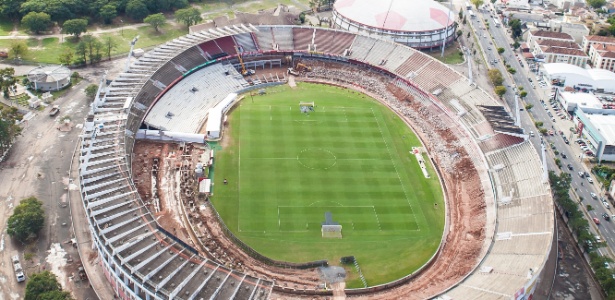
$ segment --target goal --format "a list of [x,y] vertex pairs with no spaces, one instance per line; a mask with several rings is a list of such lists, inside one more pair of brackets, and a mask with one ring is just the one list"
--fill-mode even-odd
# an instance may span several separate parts
[[314,102],[305,102],[301,101],[299,105],[300,107],[300,111],[303,113],[313,112],[314,110],[315,105]]
[[325,221],[321,223],[322,227],[321,228],[322,238],[342,238],[342,226],[338,223],[334,221],[333,221],[331,212],[325,212]]

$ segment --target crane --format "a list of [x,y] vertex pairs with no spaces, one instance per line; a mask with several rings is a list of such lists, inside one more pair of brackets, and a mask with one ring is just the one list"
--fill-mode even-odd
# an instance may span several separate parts
[[235,50],[236,50],[241,67],[241,74],[244,76],[254,75],[255,73],[255,71],[251,69],[246,69],[245,65],[244,64],[243,59],[238,47],[236,46],[235,45]]

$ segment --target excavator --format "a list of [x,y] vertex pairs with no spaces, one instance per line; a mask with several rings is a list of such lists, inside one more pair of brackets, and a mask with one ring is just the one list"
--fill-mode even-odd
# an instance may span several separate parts
[[235,50],[236,50],[241,67],[241,74],[244,76],[248,76],[253,75],[256,73],[255,70],[251,69],[246,69],[246,67],[245,67],[241,53],[238,48],[239,47],[235,46]]
[[294,68],[288,68],[288,72],[293,75],[297,76],[302,72],[310,72],[312,71],[311,67],[308,66],[302,63],[297,63],[296,67]]

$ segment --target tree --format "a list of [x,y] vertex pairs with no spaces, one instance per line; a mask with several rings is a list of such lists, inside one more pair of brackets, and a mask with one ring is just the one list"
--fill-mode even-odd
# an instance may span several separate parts
[[85,19],[72,19],[64,22],[63,25],[62,32],[66,34],[70,34],[73,35],[78,38],[81,34],[86,32],[87,30],[88,21]]
[[166,19],[162,13],[158,13],[156,14],[152,14],[143,19],[144,22],[149,24],[154,28],[156,32],[159,32],[159,27],[165,24],[166,24],[167,20]]
[[117,44],[114,39],[110,36],[107,36],[103,38],[103,45],[109,61],[111,58],[111,54],[112,50],[117,48]]
[[[526,92],[528,91],[522,91],[519,93],[519,97],[524,98],[526,97],[528,93]],[[528,110],[531,109],[531,107],[534,107],[533,106],[532,104],[529,104],[525,107],[530,106],[531,106],[530,108],[527,108]]]
[[85,92],[86,96],[90,99],[94,99],[95,96],[98,91],[99,86],[95,84],[91,84],[86,87]]
[[75,53],[77,56],[76,61],[75,59],[75,64],[79,65],[83,65],[87,64],[87,58],[86,60],[87,54],[87,47],[84,41],[82,40],[76,45],[75,49]]
[[527,104],[525,107],[526,110],[531,110],[533,107],[533,105],[531,104]]
[[197,9],[192,7],[193,8],[189,8],[181,9],[177,10],[174,15],[177,21],[183,23],[188,27],[193,25],[201,21],[202,21],[202,19],[200,15],[200,13]]
[[51,24],[51,19],[48,13],[41,12],[30,12],[21,19],[21,24],[27,27],[28,29],[36,34],[38,34],[42,31],[46,30]]
[[606,0],[586,0],[587,4],[596,9],[599,8],[600,8],[606,4]]
[[456,35],[457,39],[458,38],[463,34],[463,31],[461,30],[457,30]]
[[142,21],[150,12],[144,2],[140,0],[130,0],[126,5],[126,14],[131,18],[137,21]]
[[507,91],[505,87],[500,85],[495,87],[494,91],[496,94],[497,95],[501,98],[506,92]]
[[105,24],[110,24],[113,19],[117,16],[117,10],[115,5],[111,4],[106,4],[108,5],[105,5],[100,9],[99,14],[100,18],[102,18]]
[[520,44],[516,39],[513,44],[514,45],[512,45],[515,50],[519,48],[520,46]]
[[74,56],[74,52],[71,48],[67,47],[66,48],[65,47],[60,55],[59,54],[58,60],[64,65],[70,65],[73,61]]
[[22,57],[26,55],[28,51],[28,47],[26,43],[24,41],[20,40],[12,43],[11,44],[9,50],[9,56],[13,58],[17,58]]
[[508,67],[507,70],[510,74],[514,74],[516,73],[516,69],[512,68],[513,67]]
[[10,236],[22,242],[27,242],[35,239],[38,233],[43,227],[45,219],[44,210],[42,206],[43,203],[34,197],[29,197],[21,201],[19,205],[15,207],[12,215],[8,218],[7,232]]
[[510,26],[513,39],[516,39],[521,36],[522,32],[522,25],[520,20],[518,19],[514,19],[509,20],[508,25]]
[[499,54],[501,54],[505,52],[505,49],[502,47],[501,47],[497,48],[498,55]]
[[25,294],[24,300],[67,300],[72,299],[69,292],[63,291],[61,286],[54,274],[48,271],[33,274],[27,284]]
[[[12,68],[6,68],[4,69],[0,69],[0,91],[1,89],[5,98],[9,98],[9,91],[14,88],[16,84],[16,80],[14,76],[15,72],[16,71]],[[6,117],[4,115],[0,114],[0,118]],[[4,152],[0,152],[1,155]]]
[[7,19],[16,20],[17,20],[22,16],[20,13],[20,9],[21,5],[26,1],[24,0],[0,0],[0,17]]
[[471,1],[473,5],[477,8],[478,8],[484,3],[483,0],[473,0]]
[[494,86],[500,86],[503,82],[502,74],[501,73],[498,69],[494,68],[488,70],[488,76],[491,82]]
[[471,33],[469,30],[466,36],[468,39],[470,37]]

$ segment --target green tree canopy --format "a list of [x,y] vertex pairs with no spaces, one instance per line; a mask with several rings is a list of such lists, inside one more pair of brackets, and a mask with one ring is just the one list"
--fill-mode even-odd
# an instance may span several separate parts
[[117,48],[117,42],[110,36],[105,36],[107,37],[103,37],[102,44],[103,42],[103,46],[109,61],[111,58],[111,51]]
[[71,300],[72,298],[69,292],[63,290],[55,275],[49,271],[45,271],[40,273],[36,273],[30,276],[30,280],[27,282],[24,300]]
[[64,22],[62,26],[62,32],[66,34],[74,35],[75,37],[79,37],[81,34],[86,32],[87,30],[88,21],[85,19],[72,19]]
[[74,56],[74,51],[69,47],[65,47],[58,57],[58,59],[63,65],[67,65],[67,66],[72,64]]
[[43,203],[34,197],[30,197],[20,201],[19,205],[15,207],[13,213],[8,220],[7,233],[12,237],[22,242],[30,241],[36,238],[38,233],[43,227],[45,219],[44,210],[42,206]]
[[166,24],[167,20],[166,19],[162,13],[158,13],[156,14],[152,14],[146,17],[143,21],[146,23],[150,24],[155,30],[157,32],[159,31],[159,27],[165,24]]
[[13,58],[15,58],[22,57],[26,55],[28,51],[28,47],[24,40],[19,40],[11,43],[9,49],[9,56]]
[[91,100],[95,97],[99,87],[98,86],[97,84],[91,84],[86,87],[85,92],[86,96]]
[[473,0],[471,1],[473,5],[475,5],[476,8],[480,7],[484,2],[483,0]]
[[111,4],[106,4],[108,5],[105,5],[100,9],[99,14],[100,18],[107,24],[110,24],[113,19],[117,16],[117,9],[115,5]]
[[586,0],[587,4],[594,8],[600,8],[606,4],[606,0]]
[[520,20],[518,19],[514,19],[514,18],[510,20],[509,19],[508,25],[510,26],[511,30],[512,37],[515,39],[521,36],[522,32],[522,25]]
[[46,13],[42,12],[30,12],[23,17],[21,21],[22,25],[26,26],[28,29],[36,34],[38,34],[42,31],[46,30],[51,24],[51,20],[50,16]]
[[497,48],[497,52],[500,54],[504,53],[505,51],[506,50],[502,47],[498,47],[500,48]]
[[130,0],[126,5],[126,14],[131,18],[137,21],[142,21],[145,17],[149,15],[150,12],[144,2],[140,0]]
[[195,24],[203,20],[201,19],[200,12],[195,8],[187,8],[183,9],[180,9],[175,12],[175,17],[177,21],[182,23],[189,27]]
[[501,73],[498,69],[494,68],[488,70],[488,76],[491,82],[494,86],[498,86],[502,84],[503,82],[503,78]]
[[505,87],[500,85],[501,86],[496,86],[494,90],[496,94],[497,95],[501,98],[506,92],[507,91]]
[[25,0],[0,0],[0,18],[4,18],[14,20],[18,20],[22,16],[20,12],[21,4],[25,2]]
[[[526,97],[528,93],[526,92],[528,91],[522,91],[519,93],[519,97],[524,98]],[[530,108],[527,109],[531,109],[532,106],[533,108],[533,104]],[[528,104],[528,106],[530,105],[532,104]]]

